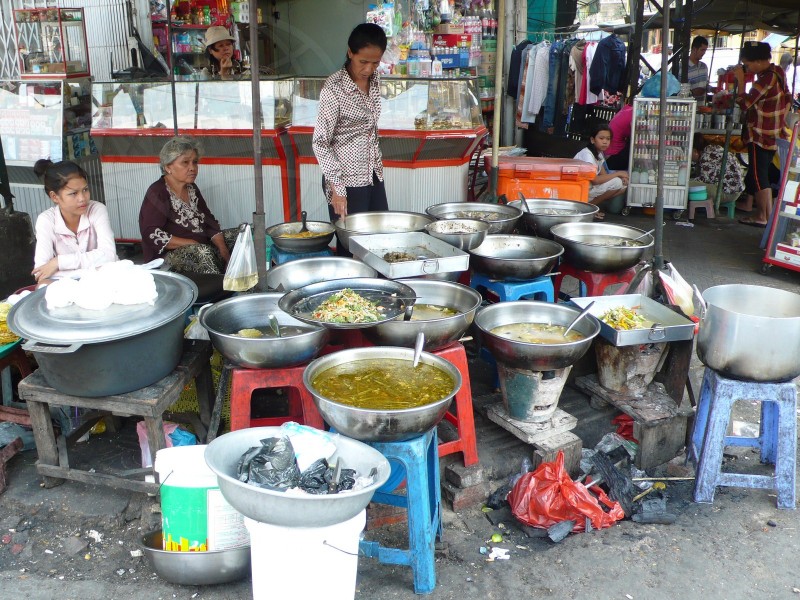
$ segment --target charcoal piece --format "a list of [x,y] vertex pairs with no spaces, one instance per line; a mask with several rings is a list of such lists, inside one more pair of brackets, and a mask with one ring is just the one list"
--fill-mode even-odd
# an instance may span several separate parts
[[619,502],[622,507],[626,517],[630,517],[633,513],[634,509],[632,500],[635,495],[636,490],[630,477],[614,466],[614,465],[604,452],[597,452],[591,459],[596,470],[609,490],[608,494],[611,500]]
[[547,530],[547,535],[553,542],[557,543],[563,540],[573,529],[576,523],[574,520],[568,520],[559,522],[551,526]]

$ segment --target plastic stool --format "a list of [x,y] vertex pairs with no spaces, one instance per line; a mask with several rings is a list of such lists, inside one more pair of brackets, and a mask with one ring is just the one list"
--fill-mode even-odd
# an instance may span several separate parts
[[386,548],[377,542],[362,540],[359,545],[360,556],[377,558],[381,563],[408,566],[412,568],[415,594],[430,594],[436,586],[435,559],[434,551],[436,539],[442,540],[441,495],[436,427],[423,435],[404,442],[366,442],[380,452],[394,465],[400,464],[405,471],[407,484],[405,495],[391,493],[394,488],[387,488],[387,483],[377,490],[371,502],[407,508],[408,517],[409,549]]
[[[311,395],[303,384],[303,375],[306,365],[275,369],[252,369],[231,367],[231,410],[230,421],[231,431],[258,426],[279,425],[288,421],[294,421],[315,428],[324,429],[324,422],[315,405]],[[251,401],[253,390],[270,388],[289,388],[289,414],[285,416],[255,419],[251,417]]]
[[306,258],[318,257],[333,256],[333,252],[329,248],[320,251],[312,252],[290,252],[279,249],[277,246],[271,246],[271,251],[270,255],[272,260],[277,266],[291,261]]
[[550,302],[554,302],[555,295],[552,277],[544,276],[532,280],[522,281],[516,281],[494,280],[480,273],[472,273],[469,286],[476,290],[483,288],[496,294],[500,301],[513,301],[528,298]]
[[559,267],[560,273],[555,276],[554,286],[555,296],[559,296],[561,284],[565,276],[571,276],[580,281],[579,296],[602,296],[606,288],[612,285],[623,283],[630,283],[633,279],[636,273],[635,266],[621,271],[610,273],[599,273],[578,269],[563,261]]
[[[729,379],[706,367],[696,417],[689,454],[697,466],[694,501],[701,503],[713,503],[716,486],[729,486],[777,490],[777,508],[794,509],[796,504],[795,472],[797,441],[796,406],[797,391],[793,382],[775,383],[749,382]],[[769,476],[722,472],[721,467],[724,448],[729,445],[760,447],[762,462],[775,463],[775,476]],[[762,402],[760,430],[757,438],[726,435],[733,405],[738,400],[753,400]]]
[[458,452],[462,453],[464,466],[467,467],[478,463],[477,442],[474,419],[471,388],[466,350],[461,342],[454,342],[446,347],[433,352],[433,354],[448,361],[458,369],[462,379],[462,385],[454,399],[456,411],[454,415],[449,409],[445,414],[444,418],[456,427],[458,434],[458,439],[438,444],[438,456],[441,457]]
[[688,206],[688,219],[690,220],[694,219],[695,212],[697,208],[705,208],[707,218],[715,218],[714,204],[714,200],[709,198],[710,199],[695,201],[689,201]]
[[719,208],[720,210],[725,209],[727,212],[727,218],[733,219],[735,215],[736,201],[730,201],[732,202],[720,203]]

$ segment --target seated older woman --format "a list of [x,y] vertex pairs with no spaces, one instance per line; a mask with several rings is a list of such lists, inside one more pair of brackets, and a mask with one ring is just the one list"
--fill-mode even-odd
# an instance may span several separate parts
[[149,187],[140,210],[139,221],[144,258],[145,262],[161,256],[172,270],[179,273],[222,274],[230,258],[230,252],[236,240],[238,229],[234,228],[222,231],[218,222],[210,211],[195,181],[198,173],[201,150],[199,143],[191,137],[179,136],[169,140],[163,147],[159,154],[162,177]]

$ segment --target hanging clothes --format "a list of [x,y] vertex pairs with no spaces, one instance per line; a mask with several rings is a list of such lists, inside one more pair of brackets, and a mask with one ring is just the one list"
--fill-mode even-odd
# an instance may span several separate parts
[[578,40],[572,48],[570,52],[570,70],[574,73],[575,87],[574,99],[569,102],[580,102],[580,95],[584,77],[585,65],[583,57],[586,44],[586,40]]
[[521,81],[521,73],[524,54],[528,47],[532,45],[532,42],[526,39],[516,46],[511,53],[507,87],[507,94],[515,99],[518,98],[519,89]]
[[544,110],[541,125],[543,130],[553,129],[557,104],[558,88],[564,83],[560,78],[560,58],[565,44],[561,41],[556,41],[552,45],[549,51],[548,62],[548,83],[547,90],[543,106]]
[[612,34],[598,43],[589,71],[591,83],[589,87],[590,92],[599,96],[603,90],[613,95],[624,91],[625,82],[626,52],[624,43],[618,38],[616,34]]
[[584,77],[582,81],[581,90],[579,101],[580,104],[595,104],[599,101],[599,97],[591,91],[592,87],[592,82],[591,67],[595,54],[597,43],[593,42],[587,43],[583,53],[584,69]]
[[531,84],[529,87],[530,93],[530,98],[527,107],[527,111],[531,118],[527,122],[534,123],[543,105],[547,95],[549,79],[549,57],[550,43],[545,41],[536,46],[536,52]]

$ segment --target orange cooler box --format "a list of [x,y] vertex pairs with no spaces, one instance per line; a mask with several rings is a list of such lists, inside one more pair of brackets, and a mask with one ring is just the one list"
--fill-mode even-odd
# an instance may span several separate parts
[[[501,157],[499,159],[498,187],[497,194],[505,194],[509,201],[516,200],[520,192],[527,198],[556,198],[588,202],[590,182],[596,175],[594,166],[583,161],[571,159],[528,157]],[[486,158],[488,172],[491,163],[491,156],[489,154]]]

